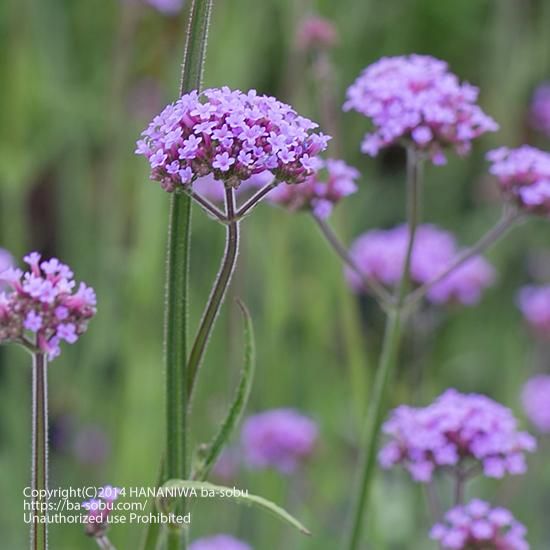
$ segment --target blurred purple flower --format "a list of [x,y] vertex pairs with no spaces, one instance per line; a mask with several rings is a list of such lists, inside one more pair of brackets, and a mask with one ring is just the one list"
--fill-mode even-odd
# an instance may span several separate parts
[[8,287],[8,292],[0,292],[0,343],[12,341],[19,342],[30,342],[38,347],[52,359],[59,355],[61,340],[72,344],[86,331],[88,322],[96,314],[96,296],[92,288],[80,283],[78,290],[74,291],[76,285],[71,269],[54,258],[42,262],[40,254],[34,252],[24,258],[30,269],[26,272],[12,267],[0,272],[0,283]]
[[208,89],[200,94],[192,92],[183,96],[176,102],[167,106],[150,124],[142,134],[144,139],[138,141],[136,153],[147,157],[151,166],[151,179],[159,181],[163,189],[170,192],[192,183],[196,178],[213,173],[215,179],[235,187],[252,176],[267,171],[271,172],[278,180],[290,183],[300,183],[313,173],[310,157],[314,157],[326,148],[329,137],[315,131],[317,125],[308,119],[300,116],[289,106],[271,97],[258,95],[254,89],[245,94],[225,87],[220,89]]
[[158,11],[167,15],[174,15],[180,12],[184,4],[184,0],[145,0],[149,5],[157,9]]
[[82,464],[95,465],[101,465],[106,461],[110,453],[111,449],[109,438],[103,429],[99,426],[89,425],[81,428],[76,435],[73,445],[73,452],[75,456]]
[[229,535],[222,534],[196,540],[189,546],[189,550],[252,550],[252,547],[245,543]]
[[550,433],[550,375],[537,375],[528,380],[525,384],[522,391],[522,402],[523,408],[528,418],[537,429],[543,433]]
[[502,192],[506,199],[513,201],[526,211],[532,213],[546,216],[550,214],[550,154],[530,146],[525,145],[516,149],[511,149],[504,147],[491,151],[487,155],[487,159],[491,162],[490,173],[497,177]]
[[546,338],[550,337],[550,285],[542,286],[526,286],[521,289],[518,295],[518,305],[524,317],[531,328],[539,335]]
[[98,496],[100,498],[92,498],[82,503],[81,508],[87,511],[87,518],[85,530],[87,535],[94,537],[100,537],[104,535],[108,527],[108,519],[114,508],[114,503],[119,497],[121,489],[108,485],[100,489]]
[[283,183],[269,193],[267,197],[268,201],[284,207],[291,211],[310,210],[319,218],[326,219],[331,213],[333,208],[341,199],[357,192],[356,180],[361,176],[356,169],[351,167],[341,160],[329,159],[325,161],[319,159],[317,168],[314,174],[307,178],[305,182],[298,185],[290,185]]
[[318,428],[315,422],[292,409],[274,409],[257,414],[246,419],[243,425],[241,438],[245,459],[249,466],[253,468],[267,468],[272,467],[285,474],[291,474],[297,469],[301,462],[313,453],[318,437]]
[[301,22],[297,32],[297,44],[299,49],[304,50],[308,50],[318,48],[330,48],[334,46],[338,40],[338,33],[332,21],[318,16],[309,16]]
[[443,150],[452,146],[461,156],[470,150],[472,140],[487,132],[497,130],[498,126],[493,119],[486,115],[476,103],[479,90],[467,83],[460,83],[459,78],[449,71],[447,63],[427,55],[411,55],[409,56],[385,57],[367,67],[348,90],[344,110],[355,110],[372,120],[374,131],[366,135],[362,144],[362,151],[375,157],[381,149],[402,141],[411,142],[420,150],[426,152],[434,164],[441,164],[445,162]]
[[526,470],[525,453],[535,451],[536,440],[530,434],[517,430],[517,422],[511,411],[488,397],[476,394],[462,394],[450,388],[428,407],[416,408],[402,405],[393,411],[382,429],[391,439],[379,452],[379,462],[384,469],[402,464],[414,480],[423,483],[429,482],[436,469],[456,466],[463,463],[478,462],[487,477],[501,478],[506,474],[523,474]]
[[536,129],[550,136],[550,82],[546,82],[537,87],[534,93],[531,106],[530,119],[532,126]]
[[[350,256],[366,278],[372,279],[390,288],[395,286],[400,280],[407,249],[409,232],[407,225],[402,225],[388,230],[371,230],[355,240],[350,249]],[[411,264],[411,279],[414,284],[421,285],[428,283],[446,269],[459,253],[454,237],[450,233],[430,224],[423,224],[417,229]],[[483,258],[479,255],[468,261],[431,288],[426,297],[435,304],[458,303],[465,305],[473,305],[479,301],[483,290],[489,287],[495,280],[494,268]],[[350,268],[346,268],[346,277],[354,290],[362,291],[364,287],[358,275]]]

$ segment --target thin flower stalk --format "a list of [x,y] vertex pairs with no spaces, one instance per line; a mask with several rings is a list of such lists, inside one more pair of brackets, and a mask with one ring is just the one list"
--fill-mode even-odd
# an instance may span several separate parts
[[359,477],[357,485],[357,492],[351,514],[351,522],[347,540],[344,547],[349,550],[360,549],[364,522],[369,508],[369,495],[376,463],[377,445],[386,403],[389,384],[397,359],[401,340],[404,312],[404,304],[410,281],[410,267],[419,215],[419,208],[422,158],[412,146],[407,151],[407,213],[409,232],[407,251],[400,283],[396,291],[395,307],[388,311],[382,348],[378,367],[370,396],[365,427],[365,438],[359,464]]
[[273,189],[277,186],[279,182],[275,180],[270,183],[266,185],[262,188],[256,193],[238,209],[237,213],[237,217],[241,218],[244,216],[255,206]]

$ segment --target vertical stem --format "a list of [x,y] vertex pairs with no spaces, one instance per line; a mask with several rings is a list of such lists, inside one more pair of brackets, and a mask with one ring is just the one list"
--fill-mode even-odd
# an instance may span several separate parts
[[403,308],[410,280],[410,269],[417,225],[418,225],[421,166],[421,161],[413,147],[407,149],[407,214],[409,230],[409,239],[400,282],[396,292],[396,306],[387,313],[383,344],[373,387],[371,391],[365,427],[365,438],[359,464],[359,478],[356,486],[357,492],[351,515],[351,523],[345,548],[349,550],[356,550],[360,548],[364,520],[368,512],[369,496],[375,467],[378,438],[384,414],[389,384],[397,359],[402,334]]
[[187,367],[188,373],[187,386],[188,400],[191,397],[195,384],[199,368],[211,333],[233,273],[237,260],[239,237],[239,223],[235,216],[235,190],[229,186],[225,191],[227,220],[226,227],[227,235],[224,255],[218,276],[214,285],[200,324],[191,350]]
[[47,436],[48,424],[47,369],[47,358],[42,352],[34,352],[33,357],[32,390],[32,485],[33,495],[38,492],[39,496],[32,496],[33,513],[36,517],[31,526],[31,550],[47,550],[47,521],[40,521],[47,516],[47,509],[48,499],[45,495],[48,487],[48,461]]
[[455,473],[456,477],[455,482],[454,501],[454,505],[457,506],[462,505],[464,500],[464,492],[465,486],[466,476],[463,470],[459,466]]

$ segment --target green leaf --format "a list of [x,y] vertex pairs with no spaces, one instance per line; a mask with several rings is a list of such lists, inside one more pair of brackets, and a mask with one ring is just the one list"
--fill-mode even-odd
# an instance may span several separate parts
[[243,314],[244,328],[244,360],[239,383],[232,403],[225,418],[213,440],[205,447],[198,450],[197,457],[197,463],[193,479],[204,481],[220,455],[224,447],[231,437],[242,417],[248,401],[252,386],[255,370],[255,341],[252,320],[249,312],[243,302],[236,300]]
[[[230,498],[239,503],[259,508],[265,511],[300,531],[302,534],[311,535],[310,531],[295,518],[285,510],[274,503],[262,497],[250,494],[246,491],[236,489],[212,484],[208,482],[204,482],[184,480],[170,480],[161,487],[162,493],[157,500],[157,505],[159,509],[165,513],[170,512],[170,509],[178,499],[176,496],[171,496],[171,490],[178,489],[191,491],[195,490],[200,498],[201,491],[207,491],[209,495],[218,495],[224,498]],[[187,498],[193,496],[188,493]]]

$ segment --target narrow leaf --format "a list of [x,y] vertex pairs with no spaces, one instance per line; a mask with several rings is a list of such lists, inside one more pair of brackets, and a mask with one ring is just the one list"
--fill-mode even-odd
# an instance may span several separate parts
[[226,444],[239,424],[247,404],[251,390],[255,371],[255,344],[252,320],[249,312],[243,302],[236,300],[243,314],[244,328],[244,360],[239,383],[232,403],[225,418],[213,440],[203,449],[199,449],[196,469],[193,478],[200,481],[204,481],[215,464]]
[[217,495],[223,498],[230,498],[239,503],[259,508],[265,511],[300,531],[302,533],[306,535],[311,535],[310,531],[302,524],[285,510],[274,503],[262,497],[250,494],[246,491],[236,489],[212,484],[208,482],[204,482],[183,480],[170,480],[162,486],[162,493],[157,500],[158,508],[167,513],[169,512],[171,507],[178,498],[170,496],[178,489],[187,490],[187,499],[191,496],[190,492],[197,492],[196,496],[200,497],[202,492],[207,496]]

